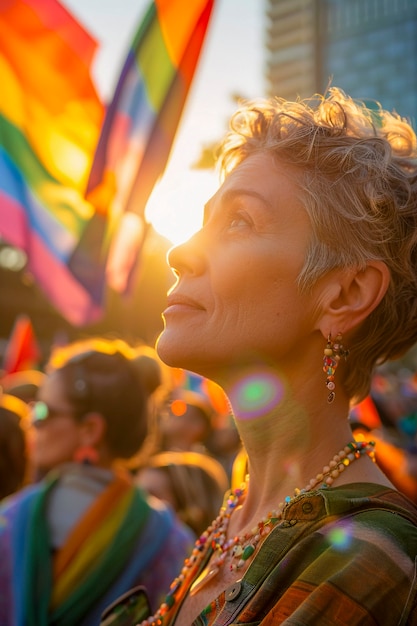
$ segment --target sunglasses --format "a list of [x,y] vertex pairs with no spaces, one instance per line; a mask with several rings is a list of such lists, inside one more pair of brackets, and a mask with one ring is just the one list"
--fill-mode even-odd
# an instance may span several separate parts
[[48,404],[42,401],[34,401],[36,402],[31,402],[29,406],[30,410],[31,422],[32,426],[39,428],[44,423],[52,418],[63,415],[71,415],[72,411],[68,408],[64,409],[58,409],[50,407]]

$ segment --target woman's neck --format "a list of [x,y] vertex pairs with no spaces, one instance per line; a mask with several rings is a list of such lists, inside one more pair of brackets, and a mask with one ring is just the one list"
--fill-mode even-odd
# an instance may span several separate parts
[[[264,511],[275,501],[288,495],[292,496],[295,488],[303,488],[353,438],[348,419],[349,403],[347,398],[340,392],[332,405],[328,405],[326,389],[306,383],[302,389],[299,385],[297,395],[289,392],[290,386],[281,385],[269,369],[266,377],[259,379],[259,388],[239,390],[240,397],[233,386],[227,390],[232,406],[240,436],[249,457],[250,487],[244,508]],[[272,386],[269,393],[265,380]],[[245,394],[251,402],[244,402]],[[310,407],[320,407],[313,411]],[[257,380],[252,378],[252,385]]]

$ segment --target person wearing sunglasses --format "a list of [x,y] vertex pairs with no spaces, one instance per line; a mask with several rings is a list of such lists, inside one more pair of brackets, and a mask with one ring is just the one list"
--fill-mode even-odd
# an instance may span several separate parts
[[133,361],[137,353],[123,341],[95,338],[74,343],[54,351],[46,368],[46,376],[31,407],[33,435],[31,460],[43,478],[3,502],[0,511],[0,624],[18,626],[55,624],[72,626],[91,626],[99,622],[102,610],[130,588],[143,584],[156,607],[168,585],[189,550],[191,537],[189,532],[161,502],[147,498],[135,484],[123,463],[139,451],[147,435],[148,390],[141,379],[140,370]]

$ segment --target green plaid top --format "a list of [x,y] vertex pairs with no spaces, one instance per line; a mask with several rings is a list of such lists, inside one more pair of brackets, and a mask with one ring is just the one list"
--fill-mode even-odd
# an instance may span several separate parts
[[[417,507],[399,492],[378,485],[361,483],[311,492],[298,497],[284,511],[283,519],[269,534],[241,579],[227,589],[207,607],[194,622],[192,626],[224,626],[242,624],[254,626],[383,626],[417,626]],[[169,626],[185,626],[174,619]]]

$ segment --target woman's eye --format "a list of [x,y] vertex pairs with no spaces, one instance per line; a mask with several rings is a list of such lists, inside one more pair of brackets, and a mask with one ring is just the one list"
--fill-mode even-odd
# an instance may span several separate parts
[[246,217],[242,215],[238,215],[230,219],[229,223],[229,227],[233,228],[237,228],[243,226],[248,226],[249,224],[249,219]]

